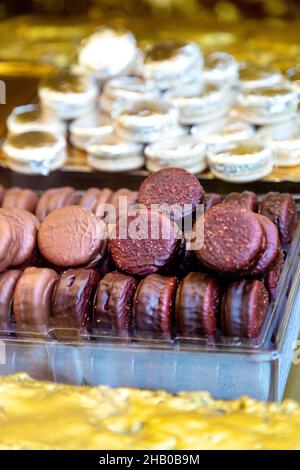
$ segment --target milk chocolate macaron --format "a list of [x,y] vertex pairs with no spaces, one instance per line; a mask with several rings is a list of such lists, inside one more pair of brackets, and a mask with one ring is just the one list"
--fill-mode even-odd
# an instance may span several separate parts
[[5,329],[9,328],[11,324],[12,302],[15,286],[18,279],[21,273],[21,270],[9,270],[0,274],[0,329]]
[[224,198],[223,203],[226,204],[237,204],[247,209],[251,210],[255,212],[257,211],[257,197],[255,193],[251,191],[244,191],[240,193],[236,192],[233,192],[229,194]]
[[196,250],[195,252],[198,259],[202,265],[220,274],[238,274],[253,267],[258,260],[264,247],[265,240],[265,236],[263,228],[255,213],[236,204],[219,204],[206,211],[204,215],[204,242],[202,248]]
[[270,295],[272,299],[276,299],[278,295],[278,286],[281,274],[283,270],[284,264],[284,256],[282,248],[280,246],[279,250],[278,255],[275,262],[273,267],[272,268],[266,275],[265,280],[265,284]]
[[75,205],[79,200],[78,195],[73,187],[61,187],[59,188],[53,188],[48,190],[43,193],[40,199],[36,208],[36,215],[40,221],[43,221],[48,214],[55,209],[63,207],[67,205]]
[[174,300],[176,291],[177,283],[176,277],[164,277],[158,274],[149,275],[141,281],[137,289],[134,300],[134,310],[133,308],[135,326],[135,330],[138,334],[149,333],[160,333],[168,336],[172,336],[173,328],[172,321],[174,306]]
[[204,199],[204,209],[205,211],[216,205],[221,203],[222,201],[222,197],[220,194],[214,193],[206,193]]
[[16,240],[16,235],[11,225],[4,215],[0,215],[0,272],[4,271],[10,266],[18,252],[19,246],[18,240]]
[[72,328],[70,329],[85,328],[90,322],[93,296],[100,277],[96,271],[92,269],[82,269],[70,269],[62,273],[57,281],[53,295],[51,323],[55,328]]
[[118,221],[118,218],[127,215],[131,207],[137,203],[138,197],[138,192],[125,188],[121,188],[114,192],[110,201],[110,204],[114,206],[116,213],[116,218]]
[[138,282],[135,278],[116,271],[104,275],[98,286],[94,300],[93,319],[93,324],[98,330],[111,332],[117,335],[127,335],[131,332],[132,326],[132,315],[133,299],[138,283]]
[[297,227],[298,219],[295,201],[292,195],[288,193],[270,192],[262,199],[260,206],[260,213],[270,219],[278,228],[280,236],[281,242],[283,245],[287,245],[291,243],[293,239]]
[[154,204],[158,204],[179,205],[182,209],[179,214],[173,213],[174,219],[178,219],[187,215],[188,215],[196,209],[196,206],[204,201],[205,191],[195,175],[193,175],[186,170],[177,168],[165,168],[149,176],[144,180],[139,189],[138,202],[147,206]]
[[268,272],[273,266],[279,254],[279,250],[281,249],[279,235],[277,227],[267,217],[257,214],[257,216],[264,230],[265,236],[265,245],[262,253],[256,265],[251,269],[249,274],[252,276],[260,276]]
[[152,211],[142,210],[135,216],[129,216],[127,226],[123,227],[123,223],[119,221],[116,225],[116,230],[111,236],[110,242],[111,256],[117,268],[129,274],[142,276],[156,272],[167,264],[175,254],[179,241],[175,225],[168,217],[161,213]]
[[83,195],[80,201],[79,205],[86,208],[91,210],[100,217],[105,215],[105,204],[108,204],[112,196],[112,191],[108,188],[99,189],[92,187],[87,190]]
[[13,248],[14,252],[16,248],[15,256],[11,260],[9,266],[19,266],[27,262],[32,256],[36,248],[37,236],[39,225],[38,219],[31,213],[25,210],[15,208],[7,209],[1,208],[0,213],[9,223],[13,233],[13,235],[15,242]]
[[196,272],[191,272],[181,281],[177,289],[175,313],[176,315],[176,325],[177,333],[181,336],[212,336],[216,333],[217,317],[219,303],[220,289],[218,283],[213,277],[206,273]]
[[55,266],[68,267],[77,267],[89,264],[102,257],[107,244],[107,236],[105,224],[91,211],[79,206],[67,206],[56,209],[49,214],[42,223],[38,235],[38,243],[41,254],[47,261]]
[[28,267],[23,272],[19,278],[16,285],[13,300],[13,309],[14,315],[18,329],[27,330],[42,330],[48,326],[51,310],[51,305],[53,290],[58,277],[56,272],[52,269],[44,268]]
[[38,198],[37,194],[33,191],[28,189],[24,189],[16,187],[9,188],[5,193],[2,204],[2,207],[8,209],[14,208],[27,210],[28,211],[34,213],[38,202]]
[[262,281],[258,280],[247,281],[246,279],[241,281],[232,283],[228,288],[222,300],[221,314],[222,334],[225,336],[230,336],[252,338],[256,338],[260,333],[263,322],[268,310],[269,302],[268,293]]
[[4,188],[1,184],[0,186],[0,206],[2,206],[3,198],[4,200],[5,190]]

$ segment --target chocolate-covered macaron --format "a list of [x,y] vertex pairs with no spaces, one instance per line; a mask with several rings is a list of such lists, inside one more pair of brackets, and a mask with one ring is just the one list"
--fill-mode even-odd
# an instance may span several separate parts
[[6,218],[12,230],[15,242],[14,245],[14,249],[17,248],[15,255],[11,260],[9,266],[18,266],[22,265],[32,258],[36,247],[37,239],[37,234],[39,226],[39,220],[31,213],[22,209],[12,208],[10,209],[0,208],[0,215]]
[[107,331],[117,335],[124,336],[130,334],[132,327],[132,315],[133,299],[138,283],[136,279],[131,276],[126,275],[117,271],[115,271],[105,275],[101,280],[96,291],[94,302],[93,317],[93,323],[96,328],[101,331]]
[[177,168],[165,168],[153,173],[144,180],[139,189],[138,198],[138,202],[147,206],[150,206],[154,204],[159,205],[166,204],[170,206],[177,205],[181,208],[180,214],[176,210],[172,212],[173,218],[176,220],[186,216],[193,212],[198,204],[201,204],[204,200],[205,192],[197,177],[186,170]]
[[240,193],[236,192],[229,193],[224,199],[223,202],[225,204],[236,204],[240,205],[240,206],[253,211],[253,212],[257,212],[258,205],[257,202],[257,197],[255,193],[251,191],[244,191]]
[[150,274],[140,282],[135,295],[133,313],[136,334],[153,334],[158,333],[168,337],[172,336],[173,330],[172,320],[174,308],[174,302],[177,284],[177,277],[164,277],[158,274]]
[[0,186],[0,207],[2,206],[3,198],[4,200],[5,190],[4,188],[1,184]]
[[58,188],[53,188],[48,190],[43,193],[41,197],[36,208],[36,215],[40,221],[43,221],[48,214],[55,209],[63,207],[67,205],[76,205],[79,201],[79,197],[77,193],[73,187],[62,187]]
[[28,267],[23,272],[19,278],[16,285],[13,298],[13,310],[17,328],[23,330],[33,330],[44,331],[49,324],[49,320],[51,312],[51,306],[53,290],[58,277],[56,272],[52,269],[44,268]]
[[33,191],[28,189],[24,189],[17,187],[13,187],[8,189],[5,194],[3,198],[2,205],[3,208],[8,209],[14,208],[26,210],[30,212],[34,213],[38,202],[38,198],[37,194]]
[[270,192],[262,199],[260,206],[260,213],[270,219],[277,227],[279,231],[281,242],[284,246],[290,244],[292,241],[297,227],[298,219],[297,211],[295,201],[292,195],[288,193]]
[[19,242],[16,238],[16,232],[14,231],[12,226],[5,216],[0,214],[0,272],[5,271],[11,264],[15,258],[18,252],[19,248]]
[[105,205],[109,203],[113,194],[111,190],[108,188],[99,189],[93,187],[86,190],[80,201],[80,206],[84,207],[93,211],[99,217],[103,218],[105,214]]
[[222,300],[221,313],[222,335],[228,336],[252,338],[256,338],[260,333],[263,322],[268,310],[269,304],[269,300],[268,293],[262,281],[258,280],[247,281],[246,279],[241,281],[232,283],[228,288]]
[[168,217],[161,213],[144,210],[138,213],[136,217],[128,217],[128,224],[124,227],[120,221],[117,223],[115,233],[111,235],[110,243],[111,255],[114,262],[118,269],[132,275],[137,275],[142,276],[156,272],[167,264],[175,253],[179,242],[175,225]]
[[205,211],[216,205],[221,203],[222,201],[222,197],[220,194],[214,193],[206,193],[204,199],[204,209]]
[[281,246],[280,246],[277,258],[272,268],[266,275],[265,280],[265,284],[269,293],[271,298],[275,300],[277,298],[278,294],[278,286],[280,278],[284,265],[284,254],[282,249]]
[[101,258],[106,250],[107,242],[107,233],[105,224],[92,211],[79,206],[66,206],[61,208],[53,210],[45,219],[41,225],[38,236],[38,243],[41,254],[47,261],[55,266],[68,267],[77,267],[93,263]]
[[177,333],[181,336],[190,336],[194,337],[205,336],[212,336],[216,333],[217,315],[219,304],[220,289],[218,283],[213,277],[206,273],[195,272],[191,272],[181,281],[177,289],[175,313],[176,315],[176,325]]
[[0,274],[0,329],[8,329],[11,325],[12,302],[15,286],[18,279],[21,273],[21,270],[9,270]]
[[271,269],[275,262],[278,256],[279,252],[281,248],[278,230],[271,220],[262,215],[258,214],[257,213],[257,217],[261,223],[264,230],[265,236],[265,243],[263,251],[258,261],[254,267],[250,270],[249,274],[252,276],[260,276],[266,273]]
[[96,270],[80,268],[81,269],[70,269],[62,273],[59,277],[53,294],[51,323],[54,328],[70,329],[78,329],[88,327],[91,317],[94,293],[100,278]]
[[264,248],[265,236],[262,225],[255,213],[236,204],[219,204],[206,211],[204,215],[204,242],[202,248],[196,250],[195,252],[198,259],[203,266],[220,274],[239,274],[244,271],[252,268],[258,260]]

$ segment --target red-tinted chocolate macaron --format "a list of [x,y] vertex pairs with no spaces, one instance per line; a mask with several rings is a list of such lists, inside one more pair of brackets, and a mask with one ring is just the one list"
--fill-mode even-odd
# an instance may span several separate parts
[[256,338],[259,334],[269,306],[269,300],[268,293],[262,281],[258,280],[247,281],[246,279],[241,281],[232,283],[228,288],[222,300],[221,313],[222,334],[225,336]]
[[219,204],[206,211],[204,218],[204,240],[203,247],[195,251],[197,257],[202,265],[220,274],[238,274],[253,267],[259,258],[264,247],[265,239],[264,229],[255,213],[236,204]]
[[34,213],[38,202],[38,198],[37,194],[33,191],[28,189],[24,189],[16,187],[13,187],[6,191],[3,199],[2,206],[3,208],[8,209],[14,208],[26,210],[30,212]]
[[41,254],[46,260],[55,266],[68,267],[76,267],[86,265],[101,258],[106,248],[107,240],[106,225],[91,211],[79,206],[65,206],[51,212],[42,223],[38,235],[38,243]]
[[84,207],[91,210],[100,217],[104,217],[105,213],[105,205],[109,203],[110,200],[113,193],[110,189],[106,188],[102,189],[94,188],[92,187],[87,190],[82,197],[80,202],[80,206]]
[[240,193],[237,192],[233,192],[229,194],[224,198],[223,203],[226,204],[236,204],[240,205],[240,206],[253,211],[253,212],[257,212],[258,205],[257,201],[257,197],[255,193],[251,191],[244,191]]
[[53,290],[58,277],[56,272],[53,269],[30,267],[25,269],[19,278],[16,285],[13,300],[13,309],[14,315],[18,329],[27,330],[42,330],[48,326],[51,312],[51,307]]
[[21,273],[21,270],[9,270],[0,274],[0,329],[10,328],[11,324],[12,302],[15,286],[18,279]]
[[257,216],[263,227],[265,234],[265,246],[261,256],[258,261],[256,265],[250,270],[249,274],[252,276],[260,276],[266,273],[271,269],[275,262],[278,256],[279,252],[281,248],[278,230],[276,226],[267,217],[257,214]]
[[206,193],[204,199],[204,209],[205,211],[216,205],[221,203],[222,201],[222,197],[220,194],[214,193]]
[[154,204],[159,205],[166,204],[170,206],[178,205],[182,209],[178,212],[173,210],[171,213],[176,220],[186,216],[193,212],[198,204],[201,204],[204,200],[205,192],[202,186],[196,176],[183,169],[175,168],[165,168],[147,177],[140,186],[138,196],[138,202],[147,206],[150,206]]
[[151,211],[143,210],[134,217],[128,217],[128,224],[123,224],[119,221],[116,226],[115,234],[112,234],[110,241],[111,256],[118,269],[132,275],[138,275],[142,276],[156,272],[167,264],[175,253],[179,242],[175,225],[169,218],[161,213]]
[[272,299],[276,300],[278,293],[278,285],[280,278],[284,265],[284,256],[282,248],[280,246],[279,250],[278,255],[273,267],[272,268],[266,275],[265,280],[265,284],[270,295]]
[[93,323],[96,328],[101,331],[107,331],[117,335],[127,335],[131,332],[132,324],[132,314],[133,300],[138,283],[136,279],[132,277],[116,271],[114,271],[105,275],[101,280],[96,291],[94,302],[93,317]]
[[133,313],[135,326],[135,330],[138,334],[149,333],[160,333],[167,336],[171,336],[173,331],[172,319],[174,308],[174,301],[176,292],[177,282],[176,277],[164,277],[158,274],[150,274],[140,282],[135,295]]
[[191,272],[181,281],[177,289],[175,313],[176,313],[176,325],[177,333],[181,336],[190,336],[194,337],[205,336],[212,336],[216,334],[217,315],[219,304],[220,289],[216,280],[208,274],[197,272]]
[[268,218],[277,226],[282,244],[287,245],[291,243],[293,239],[297,227],[298,219],[295,201],[292,195],[288,193],[270,192],[262,199],[260,206],[260,213]]
[[0,272],[5,271],[11,264],[15,258],[19,249],[19,243],[16,239],[16,234],[11,225],[5,216],[0,214]]
[[8,209],[0,208],[0,214],[6,218],[10,225],[14,235],[15,245],[17,249],[15,256],[10,262],[10,266],[19,266],[25,263],[32,258],[34,252],[36,247],[39,222],[37,218],[31,213],[25,210],[14,208]]
[[43,221],[48,214],[55,209],[63,207],[67,205],[75,205],[79,202],[79,197],[77,193],[73,187],[62,187],[50,189],[44,192],[41,197],[36,208],[36,215],[40,221]]
[[51,323],[53,327],[67,329],[69,328],[74,329],[84,328],[89,325],[91,317],[93,300],[95,290],[100,278],[97,272],[92,269],[70,269],[62,273],[59,277],[53,295],[52,308]]

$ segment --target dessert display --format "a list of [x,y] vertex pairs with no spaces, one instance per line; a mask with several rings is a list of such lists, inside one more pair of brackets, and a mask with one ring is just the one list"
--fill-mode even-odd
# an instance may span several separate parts
[[[1,450],[96,449],[134,450],[138,449],[157,450],[182,450],[186,449],[211,450],[224,450],[235,449],[244,450],[299,449],[299,434],[300,412],[299,405],[295,402],[288,400],[281,404],[267,403],[244,397],[232,401],[215,400],[206,392],[185,392],[175,395],[163,391],[141,390],[134,388],[110,388],[105,386],[93,387],[56,384],[49,382],[34,380],[24,373],[20,373],[13,376],[0,376],[0,395],[6,415],[0,417],[0,421],[3,434],[0,445]],[[74,433],[74,427],[85,431]],[[30,414],[30,426],[25,424]]]

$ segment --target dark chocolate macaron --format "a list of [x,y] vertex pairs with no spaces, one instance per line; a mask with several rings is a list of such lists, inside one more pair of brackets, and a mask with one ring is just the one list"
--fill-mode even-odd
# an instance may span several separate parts
[[36,208],[36,215],[40,221],[43,221],[48,214],[55,209],[63,207],[67,205],[76,205],[79,201],[79,197],[77,193],[73,187],[62,187],[58,188],[53,188],[48,190],[43,193],[41,197]]
[[111,254],[113,260],[118,269],[132,275],[138,275],[142,276],[156,272],[167,264],[175,253],[179,242],[176,226],[168,217],[161,213],[144,210],[138,213],[136,217],[128,217],[128,224],[123,224],[121,220],[117,223],[115,232],[111,234],[110,244]]
[[238,274],[253,267],[258,260],[264,248],[265,236],[262,225],[255,213],[236,204],[219,204],[206,211],[204,218],[204,241],[203,246],[195,251],[198,259],[202,265],[220,274]]
[[253,211],[253,212],[257,212],[258,205],[257,201],[257,197],[255,193],[251,191],[244,191],[240,193],[236,192],[229,193],[224,199],[223,202],[225,204],[236,204],[240,205],[240,206]]
[[171,213],[175,221],[190,214],[196,209],[196,206],[204,201],[205,192],[197,177],[186,170],[177,168],[165,168],[153,173],[144,180],[139,189],[138,198],[138,202],[147,206],[167,204],[169,206],[178,206],[180,210],[172,210]]
[[62,273],[59,277],[53,294],[51,323],[54,328],[72,329],[78,329],[87,327],[90,323],[91,317],[94,293],[100,278],[97,272],[92,269],[70,269]]
[[28,267],[22,273],[17,282],[14,293],[13,302],[13,310],[17,328],[21,330],[34,330],[43,331],[49,324],[49,320],[51,312],[52,295],[57,278],[57,274],[53,269],[44,268]]
[[55,266],[68,267],[77,267],[90,264],[95,260],[99,260],[105,251],[107,246],[107,231],[104,222],[91,211],[79,206],[65,206],[51,212],[42,223],[38,235],[38,243],[41,254],[47,261]]
[[222,201],[222,197],[220,194],[214,193],[206,193],[204,199],[204,209],[205,211],[216,205],[221,203]]
[[266,217],[262,215],[256,214],[263,227],[265,235],[265,244],[264,249],[256,265],[250,270],[249,274],[252,276],[260,276],[268,272],[273,266],[278,256],[279,252],[281,248],[278,230],[276,226]]
[[255,338],[259,335],[263,322],[268,310],[269,304],[269,298],[268,293],[262,281],[258,280],[233,282],[228,288],[222,300],[221,313],[222,334],[225,336]]
[[277,226],[282,244],[287,245],[291,243],[293,239],[297,227],[298,219],[295,201],[292,195],[288,193],[270,192],[262,199],[260,206],[260,213],[268,218]]
[[178,287],[176,297],[176,306],[175,310],[176,316],[176,325],[177,333],[181,336],[190,336],[194,337],[205,336],[212,336],[216,333],[217,317],[219,303],[220,289],[218,283],[213,277],[206,273],[195,272],[191,272],[181,281]]
[[11,187],[13,188],[8,189],[5,194],[2,203],[2,207],[6,209],[16,208],[26,210],[32,213],[34,213],[38,202],[38,198],[37,194],[33,191],[28,189],[24,189],[16,187]]
[[174,309],[174,302],[177,284],[177,277],[164,277],[158,274],[150,274],[140,282],[135,295],[133,312],[136,334],[148,335],[162,334],[167,337],[171,337],[173,333],[173,324],[172,324]]
[[93,323],[97,330],[111,332],[114,334],[122,336],[126,336],[131,332],[132,326],[132,315],[133,299],[138,283],[136,279],[131,276],[126,275],[117,271],[115,271],[105,275],[101,280],[96,291],[94,302],[93,317]]
[[6,329],[10,328],[11,324],[12,303],[15,286],[18,279],[21,273],[21,270],[9,270],[0,274],[0,329]]
[[265,280],[265,284],[269,293],[271,298],[275,300],[277,298],[278,294],[278,286],[281,274],[283,270],[284,264],[284,256],[282,248],[280,246],[279,250],[278,255],[275,262],[273,267],[272,268],[266,275]]
[[0,214],[0,272],[5,271],[11,264],[15,258],[19,249],[19,242],[16,238],[16,234],[12,226],[5,216]]

